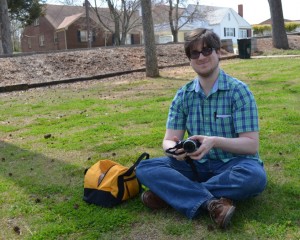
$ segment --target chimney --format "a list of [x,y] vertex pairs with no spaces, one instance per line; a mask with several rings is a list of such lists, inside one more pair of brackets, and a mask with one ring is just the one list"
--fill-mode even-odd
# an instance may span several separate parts
[[243,16],[243,4],[239,4],[238,7],[238,13],[242,18]]

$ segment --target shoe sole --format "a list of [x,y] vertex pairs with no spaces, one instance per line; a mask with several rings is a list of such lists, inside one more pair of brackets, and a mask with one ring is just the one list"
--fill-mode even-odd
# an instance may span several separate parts
[[232,217],[235,211],[235,207],[233,205],[227,212],[225,216],[223,221],[220,226],[222,229],[226,229],[228,227],[228,223],[229,224]]

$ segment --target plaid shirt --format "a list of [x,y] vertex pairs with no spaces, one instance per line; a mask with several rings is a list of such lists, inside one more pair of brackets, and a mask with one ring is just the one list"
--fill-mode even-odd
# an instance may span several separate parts
[[[218,136],[229,138],[234,138],[238,137],[238,133],[255,131],[259,131],[257,106],[253,96],[246,84],[228,75],[221,69],[219,76],[208,96],[206,96],[200,86],[198,77],[178,90],[176,95],[173,100],[170,107],[166,126],[168,129],[181,130],[186,130],[189,136],[197,135]],[[227,152],[214,148],[199,162],[203,162],[209,159],[218,159],[225,162],[240,155]],[[242,156],[260,160],[258,153],[254,155],[242,155]]]

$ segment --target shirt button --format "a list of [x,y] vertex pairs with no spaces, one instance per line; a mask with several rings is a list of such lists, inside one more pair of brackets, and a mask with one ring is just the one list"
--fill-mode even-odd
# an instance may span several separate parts
[[206,135],[210,135],[209,131],[208,133],[207,131]]
[[209,118],[208,117],[205,118],[208,122]]

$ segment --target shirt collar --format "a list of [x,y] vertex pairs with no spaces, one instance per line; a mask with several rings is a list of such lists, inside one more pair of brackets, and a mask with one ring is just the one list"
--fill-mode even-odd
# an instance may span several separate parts
[[[213,93],[217,91],[218,90],[228,90],[229,88],[228,81],[227,83],[226,76],[227,76],[225,72],[222,70],[221,69],[218,77],[213,86],[211,93]],[[193,84],[191,84],[188,90],[190,91],[194,91],[198,93],[201,89],[199,78],[200,77],[197,77],[193,80]]]

